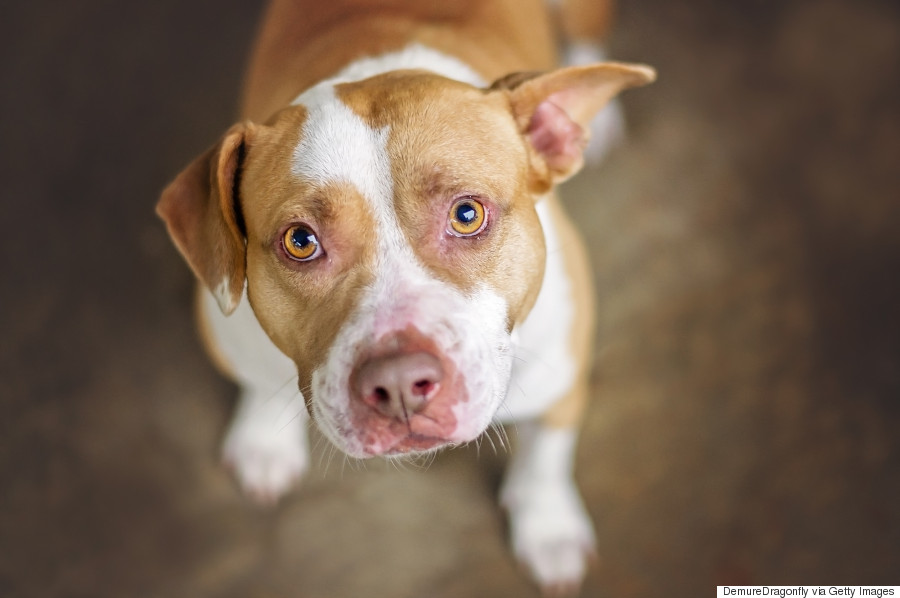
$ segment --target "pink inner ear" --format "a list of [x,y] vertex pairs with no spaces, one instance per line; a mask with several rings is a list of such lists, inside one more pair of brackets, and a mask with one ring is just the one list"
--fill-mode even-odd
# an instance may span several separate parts
[[559,172],[565,172],[573,167],[580,161],[583,149],[587,141],[583,129],[568,116],[564,110],[551,101],[545,100],[538,105],[531,119],[527,132],[528,138],[532,145],[545,159],[550,169]]

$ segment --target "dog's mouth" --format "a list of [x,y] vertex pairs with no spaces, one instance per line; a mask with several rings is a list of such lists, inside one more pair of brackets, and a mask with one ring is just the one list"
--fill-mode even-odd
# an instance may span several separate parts
[[418,434],[414,433],[410,433],[385,451],[380,454],[383,456],[394,456],[409,455],[419,453],[430,452],[454,444],[452,441],[442,438]]
[[432,452],[453,444],[458,444],[451,434],[456,425],[451,422],[444,425],[417,414],[407,422],[388,421],[383,419],[371,420],[356,428],[353,434],[359,442],[361,450],[366,457],[415,455],[413,454]]

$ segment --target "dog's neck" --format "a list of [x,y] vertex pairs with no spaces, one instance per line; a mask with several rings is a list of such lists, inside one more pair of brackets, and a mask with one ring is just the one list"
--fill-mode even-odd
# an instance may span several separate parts
[[357,81],[395,70],[417,69],[426,70],[454,80],[467,83],[481,88],[487,84],[476,71],[459,59],[414,42],[401,50],[359,59],[349,64],[334,75],[302,93],[292,101],[293,105],[302,104],[309,105],[316,102],[317,97],[321,94],[330,94],[333,86],[342,83]]
[[[249,65],[241,111],[241,118],[261,123],[291,102],[297,95],[357,63],[376,72],[405,68],[422,68],[471,83],[475,72],[488,83],[511,72],[550,69],[556,64],[555,41],[547,20],[544,0],[455,0],[451,2],[423,2],[419,0],[331,0],[325,3],[306,0],[273,0],[263,17],[258,40]],[[390,66],[377,66],[384,57],[390,57]],[[376,57],[374,64],[364,57]]]

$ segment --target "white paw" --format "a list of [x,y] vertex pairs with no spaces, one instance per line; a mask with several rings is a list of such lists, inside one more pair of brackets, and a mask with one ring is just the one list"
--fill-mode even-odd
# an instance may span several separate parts
[[595,539],[591,522],[576,490],[571,484],[554,485],[540,489],[532,487],[530,493],[518,492],[505,493],[504,503],[509,512],[512,549],[516,557],[529,571],[544,593],[549,596],[569,596],[577,593],[586,574],[588,562],[595,553]]
[[[223,461],[234,473],[244,491],[258,503],[270,505],[276,503],[302,476],[308,469],[309,459],[306,435],[306,424],[305,407],[301,417],[287,411],[285,403],[272,399],[276,405],[260,404],[241,405],[227,433],[222,450]],[[295,417],[284,421],[287,415]]]

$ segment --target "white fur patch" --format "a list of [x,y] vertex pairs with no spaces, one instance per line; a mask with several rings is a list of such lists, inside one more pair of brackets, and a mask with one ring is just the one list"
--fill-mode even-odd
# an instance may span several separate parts
[[575,362],[569,344],[572,329],[575,324],[570,282],[566,273],[560,238],[552,221],[547,203],[540,202],[535,206],[544,231],[547,253],[544,280],[533,310],[522,324],[516,329],[514,349],[516,356],[509,391],[504,407],[496,416],[499,421],[521,420],[538,416],[567,393],[573,387],[576,371]]
[[[341,83],[357,81],[395,70],[414,69],[427,70],[448,78],[481,87],[487,84],[482,77],[468,65],[456,58],[417,43],[413,43],[398,51],[360,59],[348,65],[332,77],[322,82],[313,89],[323,86],[333,86]],[[310,93],[306,91],[296,99],[293,104],[306,103],[300,99]]]
[[230,314],[235,308],[235,303],[232,296],[230,288],[230,279],[225,278],[211,291],[218,304],[221,311],[225,314]]
[[202,316],[206,320],[211,342],[215,345],[242,389],[239,403],[222,447],[222,458],[231,465],[244,490],[261,502],[275,502],[305,471],[308,464],[307,422],[308,418],[302,395],[297,388],[296,365],[274,345],[257,320],[245,293],[233,313],[227,317],[216,306],[217,297],[204,292]]
[[282,495],[307,471],[309,463],[307,432],[307,411],[294,377],[288,380],[279,390],[261,390],[245,387],[242,392],[238,406],[222,447],[222,459],[230,465],[244,490],[256,500],[263,503],[274,503]]
[[276,347],[259,323],[252,309],[245,290],[241,299],[231,316],[225,316],[217,307],[217,298],[205,292],[202,297],[203,303],[202,316],[206,321],[211,341],[218,349],[234,376],[242,386],[275,391],[292,377],[296,380],[296,365]]
[[353,184],[365,198],[390,197],[392,184],[389,161],[386,150],[388,128],[373,129],[365,124],[357,115],[335,97],[333,85],[320,84],[300,96],[295,102],[307,108],[308,114],[303,126],[299,143],[295,149],[292,170],[294,174],[312,183],[343,182]]
[[555,429],[534,425],[519,427],[519,445],[507,473],[501,493],[501,500],[509,513],[511,543],[517,558],[527,566],[538,583],[546,589],[577,588],[586,573],[588,556],[594,552],[595,542],[592,524],[572,478],[573,457],[576,437],[574,431]]

